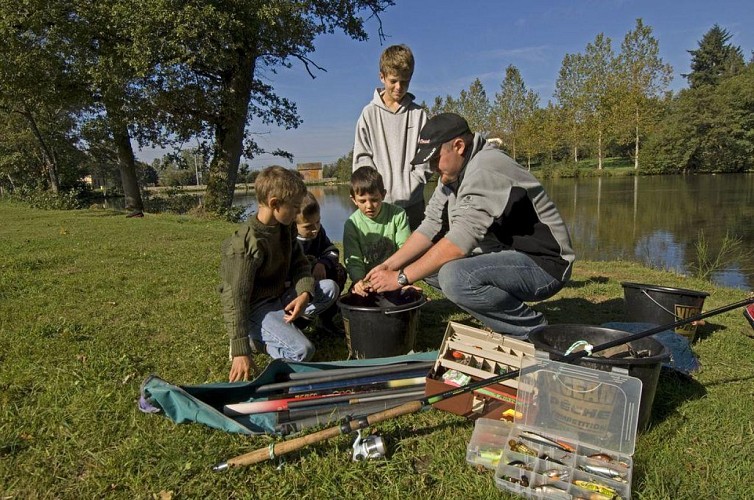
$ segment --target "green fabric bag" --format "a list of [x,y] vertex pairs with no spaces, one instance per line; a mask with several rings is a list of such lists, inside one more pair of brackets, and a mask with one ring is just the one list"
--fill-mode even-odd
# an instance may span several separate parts
[[406,362],[423,362],[437,360],[438,350],[392,357],[357,360],[326,362],[289,362],[281,360],[273,360],[254,381],[246,382],[226,382],[187,386],[174,385],[152,374],[142,383],[138,409],[146,413],[162,413],[176,423],[195,422],[228,432],[246,434],[279,434],[276,430],[276,413],[263,413],[233,417],[225,415],[222,410],[224,405],[242,402],[264,401],[268,398],[252,398],[257,387],[275,382],[281,374],[298,373],[352,367],[378,366]]

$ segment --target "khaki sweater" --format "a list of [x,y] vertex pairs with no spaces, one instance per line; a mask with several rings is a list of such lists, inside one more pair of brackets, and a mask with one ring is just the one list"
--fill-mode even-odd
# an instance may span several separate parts
[[281,297],[286,289],[286,282],[290,281],[299,296],[302,292],[314,293],[314,282],[308,261],[296,239],[297,233],[295,224],[266,226],[253,215],[245,224],[223,243],[221,253],[221,299],[223,315],[230,341],[230,352],[232,356],[247,355],[251,354],[252,350],[248,337],[248,325],[251,313],[255,305],[269,299]]

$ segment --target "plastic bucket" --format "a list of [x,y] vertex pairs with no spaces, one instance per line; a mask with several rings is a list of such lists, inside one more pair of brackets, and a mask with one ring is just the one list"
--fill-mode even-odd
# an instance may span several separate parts
[[[678,321],[701,313],[705,299],[710,293],[700,291],[626,282],[622,282],[627,320],[634,322],[654,323],[658,325],[671,324]],[[693,342],[697,326],[690,323],[675,328],[675,332],[688,338],[689,342]]]
[[424,294],[413,289],[406,289],[401,292],[371,295],[364,297],[353,294],[348,294],[340,298],[338,302],[343,320],[346,339],[350,357],[359,359],[385,357],[406,354],[414,349],[420,309],[427,302]]
[[[628,375],[640,379],[642,383],[641,398],[639,406],[638,429],[644,431],[649,421],[662,363],[670,359],[670,353],[664,345],[649,336],[626,344],[632,351],[645,353],[642,357],[622,356],[630,352],[623,345],[576,360],[573,364],[610,372],[614,366],[628,370]],[[548,325],[536,328],[529,333],[528,338],[534,344],[536,349],[550,353],[550,358],[554,359],[562,355],[576,342],[582,340],[594,346],[631,335],[624,331],[594,326],[573,324],[563,325]],[[582,422],[574,422],[574,426],[581,430],[589,428],[598,429],[609,428],[608,422],[614,410],[612,401],[600,400],[598,391],[582,394],[574,391],[562,396],[573,399],[573,407],[589,407],[591,411],[586,411],[580,417]],[[573,419],[573,414],[566,417]]]

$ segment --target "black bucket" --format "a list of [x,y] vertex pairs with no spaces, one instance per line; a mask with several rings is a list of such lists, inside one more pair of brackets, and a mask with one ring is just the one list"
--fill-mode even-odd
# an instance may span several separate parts
[[[710,293],[692,290],[626,282],[622,282],[627,320],[633,322],[652,323],[658,325],[671,324],[701,313],[705,299]],[[690,323],[675,328],[674,332],[684,336],[692,343],[696,333],[696,326]]]
[[354,294],[348,294],[340,298],[338,302],[343,319],[346,339],[350,357],[356,359],[387,357],[406,354],[414,349],[419,316],[420,312],[419,308],[427,302],[424,294],[413,289],[406,289],[402,291],[385,294],[374,294],[364,297]]
[[[626,346],[620,346],[576,360],[573,364],[599,370],[610,371],[614,366],[628,370],[628,375],[640,379],[642,383],[642,387],[638,421],[638,430],[645,430],[649,421],[662,363],[670,359],[670,353],[664,345],[648,336],[628,343],[628,347],[635,352],[646,351],[647,355],[640,357],[629,356],[620,358],[615,351],[622,350],[626,354]],[[537,349],[550,353],[550,358],[561,356],[576,342],[582,340],[595,346],[631,335],[624,331],[595,326],[572,324],[548,325],[536,328],[527,335]],[[611,355],[615,357],[601,357]]]

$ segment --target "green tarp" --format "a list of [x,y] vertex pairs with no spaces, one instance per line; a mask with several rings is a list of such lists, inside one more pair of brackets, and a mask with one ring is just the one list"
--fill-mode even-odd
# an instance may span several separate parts
[[142,383],[139,407],[144,413],[161,413],[176,423],[196,422],[228,432],[247,434],[276,434],[276,413],[265,413],[235,417],[226,416],[222,411],[223,405],[236,403],[266,400],[267,398],[254,398],[255,389],[259,386],[277,381],[282,374],[316,371],[361,366],[377,366],[405,362],[434,361],[438,355],[438,351],[425,352],[385,358],[311,363],[273,360],[257,378],[251,382],[217,383],[189,386],[181,386],[172,384],[155,375],[150,376]]

